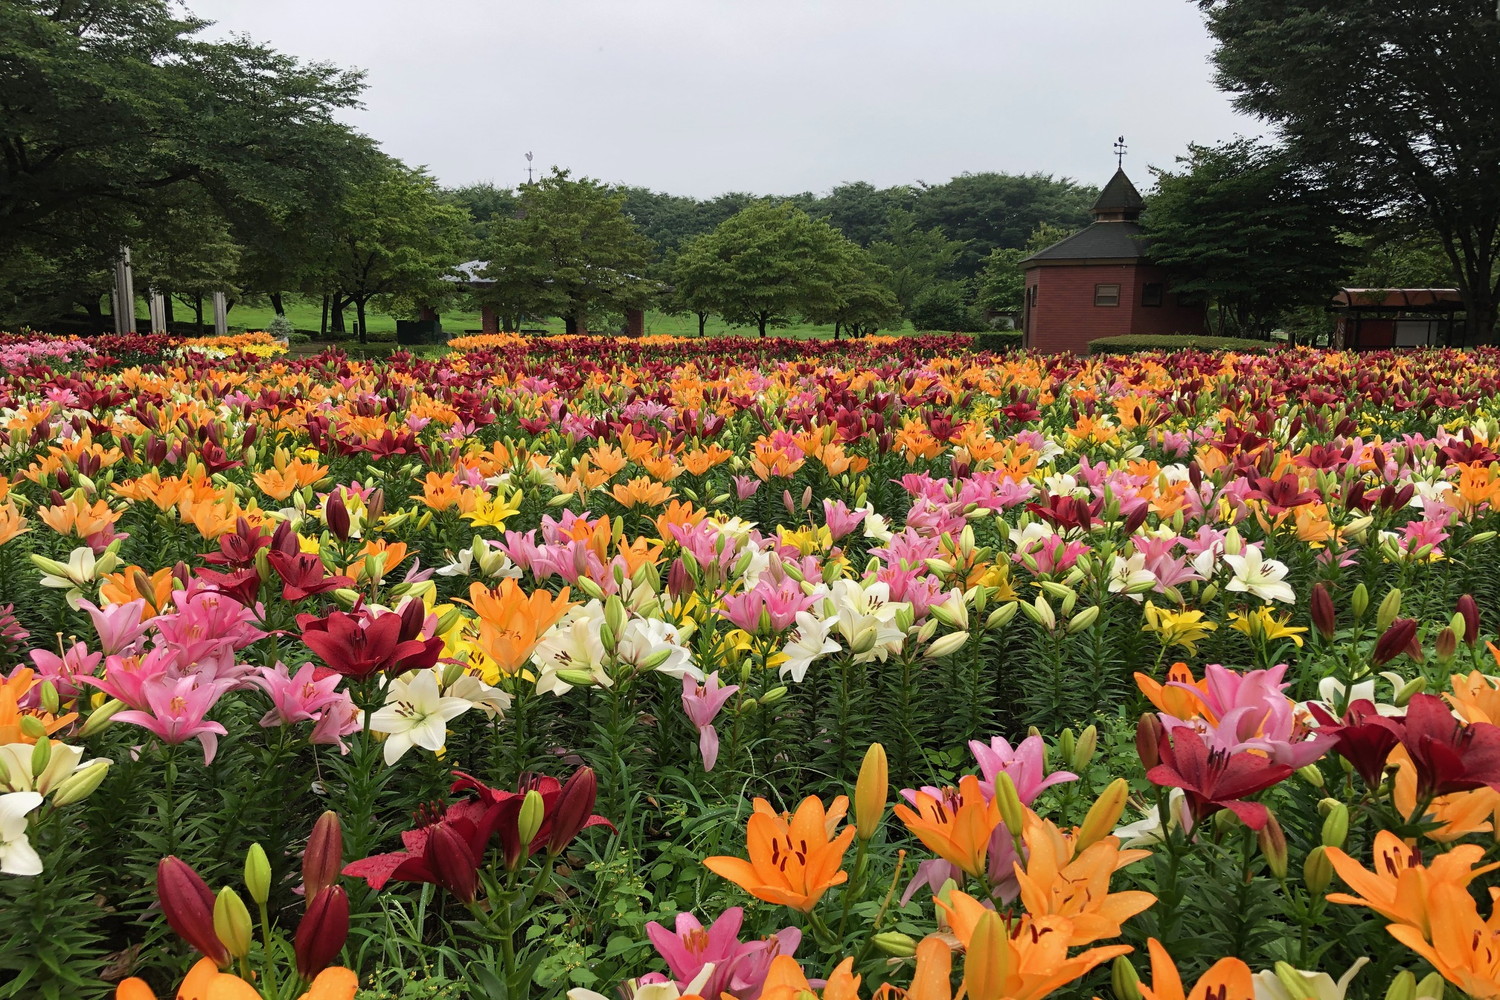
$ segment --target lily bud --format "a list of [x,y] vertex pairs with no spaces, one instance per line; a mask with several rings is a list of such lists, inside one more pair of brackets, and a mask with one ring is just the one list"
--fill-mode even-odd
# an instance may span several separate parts
[[1160,763],[1159,747],[1165,736],[1165,729],[1155,713],[1146,712],[1142,714],[1138,723],[1135,740],[1137,752],[1144,769],[1148,771]]
[[1081,772],[1086,769],[1092,760],[1097,748],[1098,732],[1096,725],[1090,725],[1084,729],[1078,738],[1073,752],[1069,757],[1069,762],[1074,772]]
[[1377,608],[1376,627],[1382,631],[1387,629],[1397,618],[1400,612],[1402,600],[1402,591],[1398,588],[1393,588],[1385,597]]
[[1091,806],[1077,835],[1075,853],[1080,852],[1110,834],[1117,824],[1122,814],[1129,795],[1129,785],[1125,778],[1116,778]]
[[1058,741],[1058,752],[1060,757],[1064,760],[1070,761],[1076,748],[1076,738],[1071,729],[1072,728],[1065,728],[1060,735]]
[[894,957],[909,957],[916,954],[916,941],[908,935],[895,931],[888,931],[874,935],[873,942],[881,951]]
[[294,950],[298,972],[303,979],[310,981],[333,961],[342,949],[347,938],[349,923],[349,907],[347,895],[341,886],[326,887],[314,897],[295,933]]
[[1385,996],[1385,1000],[1416,1000],[1416,977],[1410,970],[1402,970],[1394,978]]
[[46,736],[44,729],[42,738],[38,739],[34,745],[31,754],[31,774],[40,776],[46,769],[51,757],[51,741]]
[[45,726],[40,719],[33,715],[22,715],[20,719],[19,728],[23,736],[28,737],[34,741],[45,742],[48,736]]
[[1310,615],[1313,626],[1324,639],[1332,639],[1336,631],[1336,610],[1325,583],[1319,581],[1312,589],[1310,605]]
[[55,716],[61,713],[61,705],[59,695],[55,684],[48,679],[40,683],[40,705],[44,711]]
[[1354,589],[1351,595],[1350,606],[1356,619],[1363,619],[1368,608],[1369,598],[1368,590],[1365,584],[1361,582]]
[[190,945],[223,968],[229,961],[228,950],[214,932],[213,914],[215,905],[214,894],[193,869],[174,855],[161,859],[157,873],[157,897],[162,911],[173,931]]
[[958,631],[946,634],[933,641],[926,649],[923,654],[925,659],[936,659],[956,652],[963,648],[970,637],[970,633],[966,631]]
[[889,776],[887,756],[882,744],[873,742],[868,749],[861,766],[856,785],[854,800],[856,833],[859,840],[870,841],[881,823],[888,798]]
[[351,526],[350,517],[341,490],[335,490],[327,496],[324,507],[324,516],[329,532],[341,542],[345,542],[349,539]]
[[780,685],[767,691],[760,697],[759,702],[763,705],[769,706],[785,698],[789,690],[786,686]]
[[1416,635],[1417,623],[1414,619],[1402,618],[1393,618],[1388,624],[1377,641],[1371,655],[1372,664],[1382,666],[1408,650]]
[[1019,608],[1020,602],[1016,601],[1009,601],[997,607],[988,615],[985,625],[986,631],[992,631],[1003,627],[1013,620]]
[[1274,812],[1268,812],[1267,824],[1257,833],[1258,844],[1272,874],[1277,880],[1285,880],[1288,870],[1288,846],[1284,833]]
[[1417,982],[1414,992],[1415,1000],[1443,1000],[1445,989],[1445,983],[1440,973],[1432,972]]
[[102,759],[68,776],[59,782],[50,796],[50,800],[54,808],[60,808],[84,800],[94,792],[101,784],[112,763],[110,760]]
[[1124,955],[1115,957],[1111,970],[1111,984],[1113,993],[1117,1000],[1142,1000],[1142,995],[1139,988],[1140,978],[1133,966]]
[[1067,634],[1072,635],[1086,630],[1098,620],[1101,610],[1100,605],[1092,605],[1072,618],[1067,625]]
[[324,812],[316,822],[309,837],[303,860],[303,878],[305,890],[305,898],[309,904],[324,889],[334,884],[340,875],[343,864],[343,841],[340,821],[337,813],[330,810]]
[[1325,780],[1322,771],[1314,764],[1308,764],[1301,768],[1296,772],[1301,778],[1315,788],[1321,789],[1325,787]]
[[244,881],[252,900],[259,906],[264,906],[269,898],[272,873],[267,855],[259,843],[252,843],[247,852],[244,868]]
[[1020,800],[1016,786],[1008,773],[1000,772],[997,776],[994,784],[995,790],[994,799],[1005,825],[1013,835],[1018,835],[1024,826],[1024,808]]
[[1472,648],[1476,644],[1479,632],[1480,622],[1480,617],[1478,608],[1474,598],[1470,594],[1465,594],[1458,599],[1456,606],[1457,613],[1462,616],[1465,624],[1463,632],[1463,641]]
[[1325,818],[1321,831],[1321,842],[1324,847],[1331,847],[1342,848],[1347,838],[1350,820],[1348,806],[1341,802],[1337,802],[1332,807]]
[[520,807],[517,820],[517,828],[518,838],[524,850],[531,844],[540,830],[545,817],[545,803],[541,793],[532,788],[525,795]]
[[1273,973],[1276,979],[1294,1000],[1318,1000],[1318,994],[1309,982],[1309,976],[1284,961],[1277,961],[1273,967]]
[[1393,703],[1398,707],[1405,707],[1415,694],[1424,692],[1427,685],[1425,677],[1419,676],[1409,681],[1396,693]]
[[1445,627],[1438,634],[1435,644],[1435,652],[1440,663],[1447,664],[1456,653],[1458,641],[1457,633],[1450,627]]
[[429,835],[423,850],[423,860],[435,876],[438,883],[466,905],[473,903],[477,895],[479,862],[465,838],[450,824],[438,823],[429,828]]
[[224,886],[220,891],[215,901],[212,918],[214,931],[233,958],[244,958],[250,951],[253,930],[250,915],[243,901],[233,889]]
[[580,767],[566,780],[559,793],[551,833],[547,843],[548,854],[559,854],[585,826],[593,811],[597,793],[597,781],[594,771],[588,767]]
[[1304,862],[1303,877],[1305,885],[1312,894],[1321,895],[1326,891],[1333,877],[1333,866],[1326,856],[1326,849],[1320,845],[1309,852]]

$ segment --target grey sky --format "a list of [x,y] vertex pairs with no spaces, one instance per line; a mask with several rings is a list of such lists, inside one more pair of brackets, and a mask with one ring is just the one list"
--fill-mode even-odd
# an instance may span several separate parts
[[1262,129],[1236,114],[1211,82],[1210,40],[1189,0],[422,0],[186,0],[195,14],[218,22],[209,33],[243,32],[293,54],[367,69],[366,108],[348,119],[402,160],[428,166],[444,185],[486,181],[509,186],[525,179],[525,151],[534,151],[538,169],[555,163],[596,178],[702,197],[732,190],[785,194],[863,179],[884,186],[921,180],[936,184],[964,171],[1044,172],[1101,185],[1113,168],[1111,141],[1123,132],[1131,149],[1125,166],[1143,189],[1149,181],[1147,165],[1169,165],[1190,141],[1209,142]]

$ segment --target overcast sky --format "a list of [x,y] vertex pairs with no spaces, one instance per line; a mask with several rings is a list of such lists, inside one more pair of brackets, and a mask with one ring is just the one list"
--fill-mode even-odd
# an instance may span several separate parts
[[923,181],[936,184],[965,171],[1041,172],[1101,185],[1115,166],[1110,143],[1123,132],[1130,149],[1124,166],[1145,190],[1151,165],[1168,165],[1191,142],[1211,142],[1263,130],[1235,113],[1211,82],[1210,41],[1194,4],[1183,0],[423,0],[186,0],[193,13],[216,22],[209,35],[242,32],[298,56],[362,68],[368,72],[365,108],[347,119],[408,164],[425,164],[444,185],[486,181],[509,187],[525,179],[527,150],[539,169],[555,164],[601,179],[705,198],[726,191],[786,194],[863,180],[882,186]]

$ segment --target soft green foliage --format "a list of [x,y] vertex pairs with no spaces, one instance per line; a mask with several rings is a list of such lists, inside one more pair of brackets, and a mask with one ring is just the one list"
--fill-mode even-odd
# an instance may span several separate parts
[[1025,249],[997,248],[986,257],[977,280],[976,305],[991,312],[1006,313],[1018,312],[1023,306],[1025,275],[1020,262],[1029,254]]
[[521,190],[516,217],[494,220],[492,236],[484,249],[489,265],[486,275],[496,280],[495,286],[480,293],[479,298],[499,309],[506,329],[517,329],[522,318],[561,314],[572,328],[587,327],[588,316],[645,304],[655,286],[644,276],[654,249],[623,210],[624,199],[593,178],[572,179],[568,171],[554,168],[551,174]]
[[974,339],[974,346],[980,350],[1001,353],[1006,351],[1019,349],[1022,345],[1023,333],[1018,330],[1004,330],[975,334]]
[[713,232],[694,238],[682,247],[673,273],[684,301],[708,307],[734,325],[754,325],[762,337],[768,327],[785,325],[795,315],[832,314],[839,306],[841,281],[847,277],[847,240],[831,226],[786,203],[757,202],[719,225]]
[[883,327],[902,322],[902,311],[896,296],[890,291],[891,277],[889,269],[876,261],[870,252],[845,239],[840,247],[842,259],[834,297],[815,304],[806,311],[806,318],[812,322],[833,323],[838,330],[857,336],[876,332]]
[[949,239],[940,227],[920,228],[913,212],[902,208],[891,211],[887,221],[887,238],[871,243],[869,249],[871,256],[891,272],[890,287],[904,314],[909,316],[918,297],[938,282],[954,278],[959,258],[966,248],[966,243]]
[[376,296],[414,300],[433,299],[445,292],[441,277],[459,262],[468,236],[469,219],[463,210],[442,200],[431,177],[391,160],[372,175],[362,180],[339,207],[335,238],[329,243],[319,271],[324,288],[340,292],[356,306],[361,339],[366,336],[365,312],[369,301]]
[[1354,250],[1341,238],[1335,198],[1283,151],[1243,139],[1213,147],[1191,145],[1180,172],[1157,171],[1157,187],[1143,221],[1152,260],[1172,272],[1174,292],[1196,294],[1210,299],[1217,310],[1218,332],[1263,337],[1286,310],[1302,304],[1326,303],[1345,275]]
[[1354,0],[1309,4],[1292,0],[1197,0],[1219,45],[1215,55],[1220,85],[1234,95],[1237,107],[1259,117],[1285,135],[1300,161],[1323,169],[1343,192],[1362,201],[1372,217],[1408,217],[1434,232],[1458,275],[1465,296],[1471,342],[1492,335],[1500,299],[1500,190],[1494,182],[1500,155],[1500,14],[1490,0],[1394,0],[1377,4]]
[[1089,210],[1098,189],[1044,174],[1012,175],[993,173],[966,173],[944,184],[925,188],[915,206],[917,224],[924,228],[939,227],[948,238],[966,244],[957,262],[958,273],[967,278],[977,273],[984,258],[996,247],[1021,247],[1041,222],[1059,224],[1073,231],[1089,223]]
[[1127,335],[1099,339],[1089,342],[1090,354],[1122,354],[1146,351],[1217,350],[1262,353],[1282,346],[1270,341],[1244,338],[1187,335]]
[[976,311],[969,303],[969,293],[965,282],[949,281],[930,285],[917,296],[908,314],[915,328],[920,330],[954,332],[967,332],[981,329],[985,326]]

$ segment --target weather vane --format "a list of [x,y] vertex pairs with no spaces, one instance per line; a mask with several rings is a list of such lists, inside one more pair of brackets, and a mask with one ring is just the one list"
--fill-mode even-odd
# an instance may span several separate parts
[[1127,151],[1127,147],[1125,143],[1125,139],[1122,134],[1116,141],[1113,146],[1117,159],[1117,167],[1123,169],[1123,158]]
[[528,163],[528,184],[532,183],[532,167],[533,153],[529,151],[525,153],[525,157]]

